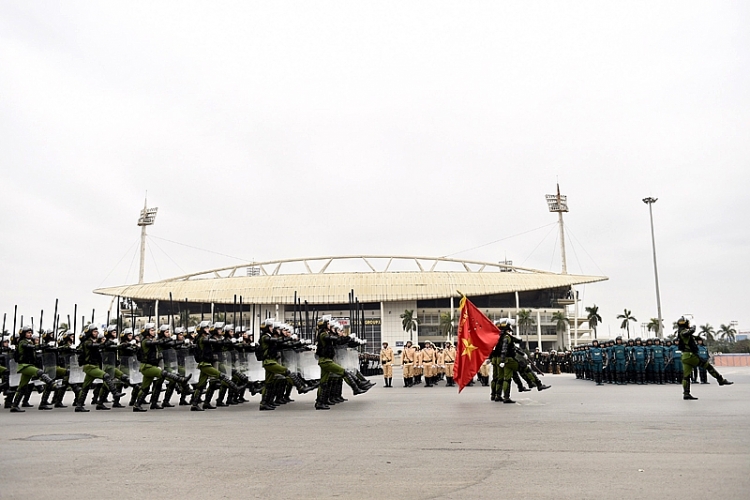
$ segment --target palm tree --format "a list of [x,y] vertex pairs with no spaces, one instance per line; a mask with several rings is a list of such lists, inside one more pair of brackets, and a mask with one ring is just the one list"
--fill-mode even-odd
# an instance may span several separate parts
[[719,339],[727,341],[731,343],[735,342],[736,330],[730,325],[721,324],[719,330],[718,329]]
[[414,310],[405,310],[403,314],[399,315],[402,320],[402,327],[405,332],[409,334],[411,341],[412,339],[411,332],[418,328],[418,319],[414,317]]
[[528,342],[528,327],[529,327],[535,324],[535,320],[532,315],[532,311],[529,309],[522,309],[518,311],[518,324],[522,329],[525,336],[526,351],[530,350],[529,349]]
[[598,308],[595,304],[590,307],[586,307],[585,309],[588,314],[587,318],[589,325],[594,331],[594,338],[597,339],[597,327],[600,322],[602,322],[602,318],[598,313]]
[[621,319],[623,320],[620,327],[622,329],[626,329],[627,333],[627,338],[630,339],[629,327],[630,321],[635,322],[637,321],[635,317],[632,316],[630,310],[624,309],[624,313],[617,316],[617,319]]
[[438,329],[442,336],[446,337],[446,339],[450,339],[453,331],[453,322],[450,313],[446,312],[440,313],[440,320]]
[[700,326],[700,334],[704,336],[706,340],[706,344],[709,345],[715,341],[715,332],[714,328],[708,323]]
[[659,322],[658,318],[651,318],[651,319],[647,326],[647,330],[650,332],[654,331],[654,333],[658,334],[659,330]]
[[568,319],[563,311],[557,311],[553,313],[551,320],[555,323],[556,331],[558,335],[563,334],[563,339],[563,348],[565,343],[564,340],[564,334],[566,327],[569,323],[569,319]]

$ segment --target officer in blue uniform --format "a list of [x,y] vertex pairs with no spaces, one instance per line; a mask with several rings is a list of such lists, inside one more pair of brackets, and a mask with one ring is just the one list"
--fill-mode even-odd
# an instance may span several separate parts
[[615,376],[617,385],[622,385],[626,384],[625,376],[626,374],[626,347],[623,343],[622,337],[618,336],[612,349],[613,357],[615,364]]
[[665,352],[664,347],[661,343],[661,339],[655,337],[652,349],[655,383],[663,386],[664,382]]
[[591,364],[594,380],[597,385],[603,385],[602,378],[604,355],[603,349],[599,347],[598,340],[594,339],[592,345],[588,350],[588,359]]
[[642,345],[642,339],[639,337],[635,339],[635,344],[633,348],[633,362],[636,381],[637,384],[641,385],[645,384],[646,347]]
[[698,348],[698,356],[702,363],[698,368],[700,376],[700,384],[709,384],[707,377],[707,371],[703,363],[704,363],[709,361],[709,352],[707,347],[704,343],[704,339],[699,337],[697,340]]

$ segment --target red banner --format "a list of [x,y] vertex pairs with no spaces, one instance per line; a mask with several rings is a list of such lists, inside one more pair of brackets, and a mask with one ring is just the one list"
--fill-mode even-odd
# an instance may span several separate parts
[[500,334],[499,329],[479,310],[464,296],[461,301],[459,318],[457,355],[454,367],[455,380],[459,388],[459,393],[471,381],[497,344]]

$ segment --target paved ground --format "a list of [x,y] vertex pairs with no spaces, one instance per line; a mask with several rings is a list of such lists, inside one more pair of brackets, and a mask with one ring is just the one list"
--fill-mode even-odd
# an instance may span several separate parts
[[24,414],[0,413],[0,498],[46,498],[67,499],[110,498],[346,498],[450,499],[483,498],[599,499],[680,498],[746,499],[750,497],[750,368],[723,368],[723,373],[736,382],[734,386],[698,385],[693,391],[700,401],[684,402],[679,386],[595,386],[566,375],[544,377],[553,387],[550,391],[524,393],[513,406],[489,402],[489,388],[469,387],[461,395],[446,387],[406,389],[399,387],[384,389],[380,378],[375,389],[327,412],[314,411],[311,393],[273,412],[258,412],[257,403],[197,414],[178,408],[137,414],[124,410],[75,414],[71,408],[46,412],[29,410]]

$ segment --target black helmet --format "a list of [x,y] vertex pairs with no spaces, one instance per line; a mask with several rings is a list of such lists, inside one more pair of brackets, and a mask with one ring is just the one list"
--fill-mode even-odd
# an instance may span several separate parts
[[616,341],[622,341],[622,336],[617,336],[615,340]]
[[677,320],[677,324],[678,328],[682,329],[683,328],[688,328],[690,327],[690,323],[689,319],[688,319],[683,316]]
[[641,338],[640,337],[636,337],[635,340],[635,342],[641,342]]

